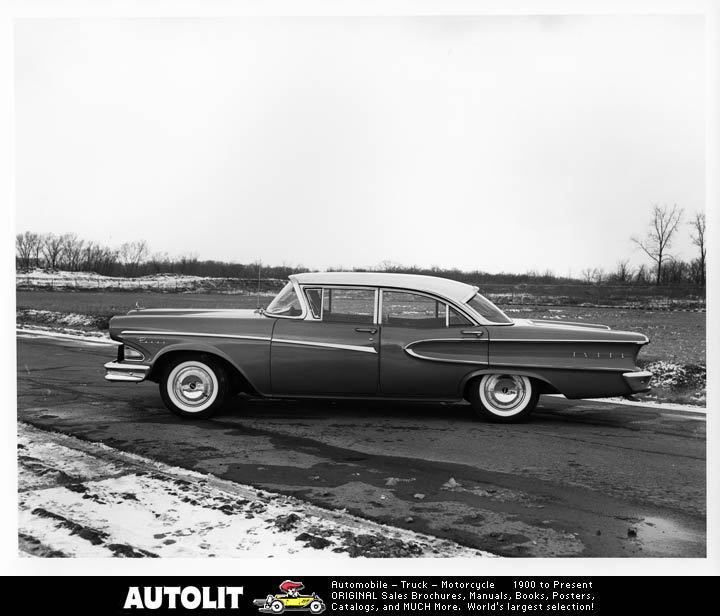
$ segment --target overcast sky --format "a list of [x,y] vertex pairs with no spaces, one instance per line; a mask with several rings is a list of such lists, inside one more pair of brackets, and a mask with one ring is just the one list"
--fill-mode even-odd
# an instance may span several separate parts
[[[317,268],[371,266],[386,260],[407,264],[516,272],[551,269],[563,275],[596,266],[611,270],[620,258],[643,260],[628,238],[645,230],[653,204],[679,204],[689,215],[704,208],[704,45],[702,16],[355,18],[280,18],[208,20],[52,20],[19,22],[16,32],[17,231],[68,232],[113,245],[144,237],[153,251],[243,262],[257,260]],[[680,258],[695,256],[685,224],[673,250]]]

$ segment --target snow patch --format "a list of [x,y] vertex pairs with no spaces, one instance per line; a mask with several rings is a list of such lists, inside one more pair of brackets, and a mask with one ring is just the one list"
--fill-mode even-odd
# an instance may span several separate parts
[[235,557],[239,556],[274,557],[283,556],[337,558],[372,556],[419,556],[474,557],[491,555],[446,540],[365,520],[341,511],[328,511],[292,497],[267,492],[176,467],[93,443],[19,424],[18,453],[21,471],[19,486],[19,530],[22,546],[31,553],[79,556]]

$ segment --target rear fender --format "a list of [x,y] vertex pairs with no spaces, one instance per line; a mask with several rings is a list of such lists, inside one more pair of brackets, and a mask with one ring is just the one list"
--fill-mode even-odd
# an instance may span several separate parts
[[472,372],[466,375],[461,382],[461,392],[465,393],[468,385],[475,378],[488,374],[510,374],[527,377],[535,380],[541,383],[541,393],[561,393],[551,382],[546,376],[534,371],[512,368],[508,369],[496,368],[484,368]]

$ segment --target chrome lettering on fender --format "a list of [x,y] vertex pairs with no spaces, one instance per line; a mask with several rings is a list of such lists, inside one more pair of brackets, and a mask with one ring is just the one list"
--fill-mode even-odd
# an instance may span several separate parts
[[624,353],[617,354],[614,355],[612,352],[606,353],[597,353],[589,354],[586,352],[581,352],[583,353],[573,351],[572,358],[597,359],[607,358],[610,359],[625,359]]

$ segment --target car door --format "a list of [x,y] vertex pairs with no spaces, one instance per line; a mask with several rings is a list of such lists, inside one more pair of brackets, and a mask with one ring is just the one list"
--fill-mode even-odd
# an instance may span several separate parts
[[488,330],[484,327],[475,325],[464,315],[444,301],[420,293],[383,289],[380,302],[381,322],[380,387],[382,395],[409,397],[417,396],[443,398],[460,398],[462,378],[471,370],[488,364]]
[[305,319],[278,319],[273,331],[271,351],[271,380],[273,393],[280,395],[376,395],[378,391],[379,353],[379,327],[376,322],[377,292],[375,288],[324,287],[304,290],[312,313]]

